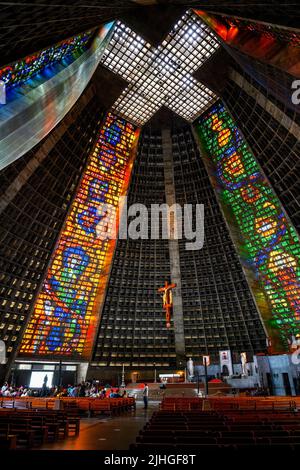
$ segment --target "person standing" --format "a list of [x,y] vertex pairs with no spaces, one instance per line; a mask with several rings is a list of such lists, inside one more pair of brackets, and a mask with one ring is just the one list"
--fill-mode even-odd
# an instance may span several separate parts
[[148,405],[148,398],[149,392],[149,388],[147,384],[145,384],[143,391],[143,397],[144,405],[144,409],[147,409]]
[[82,381],[79,389],[79,397],[85,397],[86,395],[86,386],[84,381]]

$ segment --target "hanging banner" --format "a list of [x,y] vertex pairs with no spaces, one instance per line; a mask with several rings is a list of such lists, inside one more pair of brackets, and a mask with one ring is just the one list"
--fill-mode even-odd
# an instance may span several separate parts
[[226,351],[221,351],[219,352],[220,358],[220,364],[221,374],[226,375],[224,376],[229,376],[233,375],[233,368],[232,364],[231,351],[229,350],[224,350]]
[[206,361],[206,366],[209,366],[210,364],[210,357],[209,355],[205,355],[204,357],[203,355],[203,364],[204,366]]

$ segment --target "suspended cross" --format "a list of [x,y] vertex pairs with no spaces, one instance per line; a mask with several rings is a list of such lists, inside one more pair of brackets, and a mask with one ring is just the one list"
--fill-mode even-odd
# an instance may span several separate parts
[[102,64],[123,78],[129,83],[113,106],[113,111],[134,124],[141,126],[151,118],[155,112],[164,105],[188,121],[193,121],[217,99],[216,95],[208,88],[195,79],[192,75],[216,50],[219,46],[218,41],[207,25],[203,23],[195,12],[189,9],[177,23],[162,43],[156,48],[152,46],[128,27],[119,21],[115,25],[112,36],[101,59]]
[[168,284],[168,281],[165,281],[165,286],[158,289],[158,293],[163,293],[163,308],[166,312],[166,325],[169,329],[171,325],[170,320],[171,322],[171,315],[173,306],[173,302],[172,289],[176,287],[177,285],[173,283],[174,284]]

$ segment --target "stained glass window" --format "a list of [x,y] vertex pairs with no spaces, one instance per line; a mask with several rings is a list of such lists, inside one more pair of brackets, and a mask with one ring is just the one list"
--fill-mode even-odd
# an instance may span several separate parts
[[[299,56],[300,34],[296,29],[292,30],[276,25],[253,21],[246,19],[212,14],[199,10],[194,12],[210,27],[211,31],[216,33],[223,44],[230,54],[237,58],[238,62],[241,60],[237,54],[238,50],[243,53],[260,61],[264,64],[269,64],[278,69],[284,70],[293,76],[299,77]],[[268,76],[272,73],[268,68]],[[258,77],[254,77],[259,82]],[[285,87],[281,83],[280,86]],[[269,80],[271,83],[271,76]]]
[[17,85],[24,82],[35,75],[43,71],[48,66],[58,62],[71,56],[75,59],[79,55],[85,50],[87,49],[93,33],[90,31],[70,38],[48,48],[30,55],[4,67],[0,68],[0,78],[5,84],[7,88]]
[[232,118],[222,103],[218,102],[210,111],[201,116],[196,125],[202,142],[213,166],[221,199],[224,204],[233,214],[234,224],[238,229],[242,240],[239,244],[239,250],[244,262],[253,269],[263,291],[271,313],[271,318],[264,318],[270,337],[279,335],[282,344],[287,345],[287,340],[300,331],[300,247],[298,235],[286,216],[277,197],[258,164],[249,147]]
[[132,148],[136,135],[135,128],[124,120],[108,114],[105,122],[100,131],[98,139],[80,183],[55,251],[40,293],[36,301],[33,313],[24,335],[19,354],[75,356],[89,357],[98,321],[111,259],[115,243],[115,239],[108,239],[114,225],[113,217],[106,219],[106,214],[101,209],[105,203],[117,208],[120,196],[126,191],[131,167]]

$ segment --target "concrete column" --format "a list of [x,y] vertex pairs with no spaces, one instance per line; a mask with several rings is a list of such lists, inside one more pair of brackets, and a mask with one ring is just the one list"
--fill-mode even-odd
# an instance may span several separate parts
[[85,363],[79,363],[77,366],[77,382],[79,383],[86,380],[88,368],[89,367],[89,363],[87,362],[83,362]]
[[[170,259],[170,266],[171,282],[176,283],[177,287],[173,291],[173,320],[175,340],[176,362],[178,368],[185,366],[186,360],[185,345],[182,296],[181,291],[181,274],[180,267],[179,246],[178,239],[174,239],[174,230],[176,226],[176,213],[174,213],[174,219],[171,217],[170,224],[169,253]],[[176,203],[174,179],[173,159],[172,150],[172,141],[170,129],[162,129],[162,146],[164,165],[164,172],[165,186],[166,202],[169,207]]]

